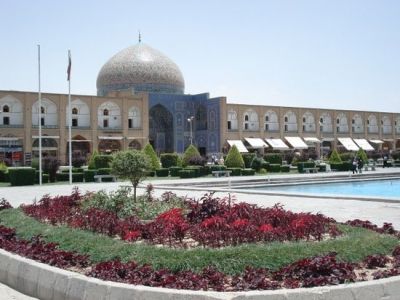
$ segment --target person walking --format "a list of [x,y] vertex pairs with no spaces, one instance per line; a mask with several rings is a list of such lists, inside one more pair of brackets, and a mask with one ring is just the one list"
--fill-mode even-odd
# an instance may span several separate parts
[[352,164],[352,170],[353,174],[357,174],[357,158],[354,158]]

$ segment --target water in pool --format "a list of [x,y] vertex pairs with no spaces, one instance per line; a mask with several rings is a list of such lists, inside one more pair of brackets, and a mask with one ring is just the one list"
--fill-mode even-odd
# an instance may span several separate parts
[[321,194],[328,194],[356,196],[372,196],[370,197],[397,198],[400,200],[400,179],[394,179],[392,180],[381,180],[367,181],[349,182],[335,183],[313,184],[286,186],[273,187],[267,186],[254,187],[256,189],[260,189],[268,191],[278,191],[294,193]]

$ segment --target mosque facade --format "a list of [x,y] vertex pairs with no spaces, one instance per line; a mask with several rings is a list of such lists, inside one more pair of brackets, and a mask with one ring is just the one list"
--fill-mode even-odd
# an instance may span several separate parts
[[[203,155],[219,155],[235,143],[241,151],[298,150],[313,148],[318,152],[343,147],[351,152],[360,147],[366,150],[392,151],[400,148],[400,113],[272,106],[268,105],[248,105],[228,103],[226,97],[210,98],[208,93],[192,95],[185,93],[185,81],[179,67],[161,52],[140,42],[117,53],[104,64],[97,77],[97,96],[71,95],[72,150],[74,155],[88,156],[94,150],[104,153],[127,149],[141,149],[146,143],[150,142],[158,153],[171,152],[182,153],[189,144],[194,143]],[[14,165],[29,165],[33,158],[38,156],[39,123],[42,129],[42,149],[45,155],[56,156],[65,164],[68,156],[68,94],[42,93],[40,108],[37,92],[32,92],[0,90],[0,160],[8,160]]]

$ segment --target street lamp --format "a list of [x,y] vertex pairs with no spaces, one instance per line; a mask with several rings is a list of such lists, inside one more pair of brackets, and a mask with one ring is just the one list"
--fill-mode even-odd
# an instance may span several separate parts
[[320,160],[324,161],[323,160],[323,121],[320,120],[319,122],[320,128],[320,136],[321,140],[320,147]]
[[193,142],[193,125],[192,125],[194,118],[194,116],[192,116],[188,118],[187,121],[189,122],[190,126],[190,143],[192,146]]

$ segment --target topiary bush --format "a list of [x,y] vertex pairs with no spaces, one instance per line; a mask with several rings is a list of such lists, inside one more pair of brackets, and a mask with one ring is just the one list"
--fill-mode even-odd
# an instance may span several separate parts
[[244,168],[245,166],[244,160],[243,159],[240,153],[235,145],[233,145],[230,149],[226,157],[225,162],[225,166],[228,168]]
[[99,154],[97,150],[94,150],[90,157],[90,158],[88,162],[88,169],[96,169],[95,159]]
[[227,171],[231,171],[230,175],[233,176],[240,176],[242,173],[242,169],[240,168],[227,168]]
[[194,170],[195,177],[199,177],[203,175],[202,168],[201,166],[189,166],[183,169],[186,170]]
[[180,167],[174,166],[169,168],[169,172],[172,178],[173,177],[178,177],[179,175],[179,171],[183,169]]
[[241,175],[244,176],[250,176],[255,175],[255,170],[251,168],[246,168],[241,170]]
[[309,162],[300,162],[297,164],[298,172],[301,173],[305,173],[304,168],[315,168],[315,162],[311,161]]
[[354,158],[354,154],[351,152],[343,152],[345,153],[340,153],[339,155],[342,161],[343,162],[348,161],[352,161]]
[[329,161],[331,164],[334,163],[342,163],[342,160],[338,153],[336,149],[334,149],[331,153],[329,157]]
[[87,182],[93,182],[95,181],[94,178],[95,174],[96,176],[97,170],[87,169],[89,170],[85,170],[83,171],[84,177],[84,181]]
[[196,176],[196,170],[192,169],[184,169],[180,171],[179,172],[179,177],[182,178],[195,178]]
[[[84,174],[85,173],[72,173],[72,182],[83,182]],[[57,173],[56,176],[57,181],[61,181],[59,182],[65,181],[69,181],[69,173]]]
[[264,167],[265,168],[270,164],[266,162],[261,158],[255,157],[257,158],[254,158],[250,167],[255,170],[258,171],[262,168]]
[[111,168],[101,168],[97,170],[97,175],[110,175],[111,173]]
[[113,156],[111,155],[98,155],[94,157],[95,169],[108,168],[110,168],[110,163],[112,162]]
[[356,157],[357,157],[362,160],[364,164],[368,163],[368,158],[366,153],[361,147],[357,152]]
[[148,143],[143,149],[142,151],[146,154],[149,159],[151,167],[151,170],[155,171],[156,170],[160,169],[161,165],[156,153],[154,150],[154,149],[151,144]]
[[265,161],[270,163],[271,164],[282,164],[282,155],[278,153],[267,153],[264,155],[264,159]]
[[227,169],[226,166],[222,165],[212,165],[208,166],[208,167],[210,171],[211,174],[212,172],[213,171],[223,171]]
[[[49,175],[45,173],[42,173],[42,183],[48,183],[49,181]],[[40,173],[37,169],[35,172],[35,184],[39,184],[39,173]]]
[[290,166],[288,165],[281,165],[280,170],[280,172],[285,172],[286,173],[290,172]]
[[281,165],[279,164],[269,164],[267,171],[273,173],[279,173],[281,169]]
[[13,186],[34,185],[35,181],[35,169],[33,168],[27,168],[23,167],[25,168],[9,168],[8,171],[11,185]]
[[194,159],[196,157],[201,157],[201,156],[197,148],[193,145],[189,145],[187,149],[185,151],[182,158],[182,166],[185,167],[189,165],[190,165],[190,160]]
[[167,168],[161,168],[159,169],[158,169],[155,171],[158,178],[159,177],[168,177],[169,175],[169,169]]
[[251,168],[253,160],[254,159],[256,158],[256,154],[254,153],[242,153],[242,157],[245,164],[245,168]]
[[178,163],[179,157],[177,153],[164,153],[160,155],[161,164],[163,168],[167,168],[179,166]]

